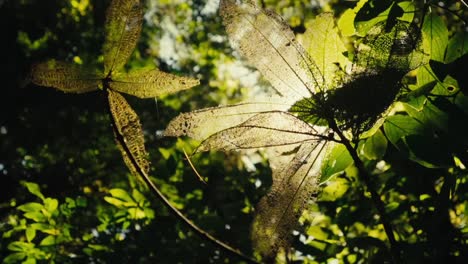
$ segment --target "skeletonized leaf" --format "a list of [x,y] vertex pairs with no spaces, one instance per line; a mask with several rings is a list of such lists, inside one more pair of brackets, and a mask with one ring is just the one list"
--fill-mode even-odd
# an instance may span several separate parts
[[257,68],[276,90],[281,95],[290,102],[294,102],[301,98],[310,96],[322,82],[322,77],[317,67],[304,50],[296,40],[294,34],[287,24],[275,13],[263,11],[250,1],[243,4],[237,4],[231,0],[222,0],[220,4],[220,12],[230,40],[232,44],[247,60],[250,63]]
[[143,15],[143,10],[139,0],[112,0],[110,5],[107,10],[105,28],[105,42],[103,46],[104,60],[104,72],[107,76],[108,73],[117,71],[127,62],[135,47],[141,32]]
[[256,213],[252,230],[252,237],[255,247],[264,258],[264,263],[272,262],[279,249],[287,246],[291,238],[292,231],[298,224],[298,220],[306,206],[313,198],[313,194],[317,191],[321,165],[324,155],[327,142],[323,141],[310,141],[300,144],[299,148],[292,159],[284,165],[273,169],[273,181],[272,186],[268,194],[261,199],[256,209]]
[[164,72],[157,69],[151,69],[153,70],[140,71],[136,71],[128,73],[124,73],[118,74],[112,78],[112,82],[110,82],[110,87],[115,90],[142,98],[153,98],[164,94],[168,94],[178,92],[178,91],[188,89],[199,84],[199,80],[188,77],[183,77]]
[[333,14],[329,13],[325,13],[320,15],[305,27],[308,28],[302,36],[301,41],[306,50],[311,57],[313,59],[323,75],[326,84],[329,86],[334,79],[335,73],[337,69],[335,63],[338,63],[343,69],[349,60],[342,54],[346,51],[346,49],[339,35],[334,21]]
[[175,137],[184,136],[188,136],[197,140],[202,140],[220,131],[240,124],[256,114],[276,110],[286,110],[291,106],[281,102],[282,98],[276,97],[263,99],[263,102],[249,102],[233,105],[224,106],[209,108],[181,114],[172,120],[167,127],[164,133],[165,136],[171,136]]
[[257,148],[290,145],[318,139],[317,138],[318,131],[305,122],[286,112],[276,111],[271,112],[261,113],[250,118],[245,122],[239,125],[223,130],[204,140],[198,149],[199,151],[216,150],[228,151],[238,149]]
[[31,76],[31,81],[35,84],[43,86],[52,87],[60,90],[64,92],[75,93],[83,93],[96,90],[101,83],[102,76],[84,69],[78,65],[54,60],[49,61],[37,64],[32,67]]
[[[122,95],[109,89],[108,92],[108,99],[111,112],[114,123],[115,124],[114,131],[116,138],[117,145],[127,166],[134,175],[139,175],[138,170],[132,160],[133,159],[142,170],[147,173],[149,172],[149,167],[148,154],[145,149],[143,131],[138,116],[130,106]],[[123,140],[124,144],[121,144]]]

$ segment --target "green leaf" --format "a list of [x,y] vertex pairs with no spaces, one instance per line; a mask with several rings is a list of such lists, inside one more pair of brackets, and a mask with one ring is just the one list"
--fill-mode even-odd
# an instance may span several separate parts
[[365,157],[370,160],[377,160],[382,159],[386,152],[387,146],[387,140],[381,130],[377,130],[375,134],[367,139],[364,144],[362,151]]
[[35,244],[33,243],[17,241],[13,241],[15,242],[10,243],[7,248],[12,251],[17,251],[19,252],[24,251],[28,251],[34,248],[35,246]]
[[26,259],[27,254],[23,252],[18,252],[8,255],[4,260],[3,258],[3,263],[8,264],[15,264],[21,262],[25,257]]
[[410,150],[413,155],[410,156],[410,159],[428,168],[433,168],[448,167],[453,165],[453,160],[450,149],[445,142],[441,142],[440,140],[426,136],[418,135],[411,135],[406,138],[406,142]]
[[36,229],[35,229],[31,227],[30,227],[26,229],[26,237],[28,242],[30,242],[35,238],[36,234]]
[[115,188],[110,190],[109,191],[109,192],[112,196],[121,200],[129,202],[133,202],[134,201],[132,197],[124,190],[119,188]]
[[140,219],[144,219],[146,216],[144,211],[139,208],[129,208],[128,210],[128,214],[130,215],[132,219],[136,219],[136,220]]
[[321,191],[319,200],[322,201],[334,201],[339,198],[343,196],[349,188],[349,182],[342,178],[338,178],[338,177],[334,179],[329,181],[326,185]]
[[30,219],[31,219],[37,222],[44,222],[48,219],[47,218],[42,212],[26,212],[28,213],[24,213],[24,217]]
[[137,189],[133,189],[132,192],[132,196],[137,203],[138,205],[142,206],[143,204],[146,200],[146,199],[143,194],[140,193]]
[[369,0],[360,0],[357,4],[353,9],[347,9],[340,18],[338,22],[338,27],[340,30],[342,35],[345,36],[349,36],[354,35],[355,31],[354,22],[356,15],[359,11],[368,1]]
[[468,53],[468,33],[465,31],[461,32],[459,32],[455,33],[455,35],[451,37],[448,44],[447,51],[445,57],[445,63],[447,64],[452,62],[459,58]]
[[44,246],[48,246],[55,245],[57,241],[57,237],[52,235],[49,235],[47,236],[41,241],[39,245]]
[[106,196],[105,198],[104,196],[104,200],[109,203],[117,207],[125,207],[128,203],[121,201],[123,200],[117,199],[113,197]]
[[388,140],[397,147],[399,146],[398,142],[408,135],[422,134],[424,130],[422,124],[417,120],[409,116],[403,115],[395,115],[387,118],[384,124],[384,130]]
[[440,62],[444,62],[445,52],[446,48],[448,44],[448,30],[444,22],[441,17],[437,16],[435,12],[431,12],[425,18],[422,30],[424,36],[423,39],[423,44],[424,50],[430,54],[432,60]]
[[58,235],[60,232],[60,230],[55,228],[49,224],[45,223],[32,223],[30,226],[36,230],[47,234],[54,235]]
[[41,199],[44,200],[45,198],[41,192],[40,189],[39,185],[37,183],[22,181],[21,184],[25,186],[28,190],[30,193],[35,195]]
[[320,71],[325,81],[325,86],[330,87],[334,79],[337,68],[335,63],[339,64],[343,69],[348,62],[347,58],[342,54],[347,51],[341,39],[335,26],[335,21],[332,13],[325,13],[316,17],[316,19],[306,25],[307,30],[305,32],[302,36],[302,44],[313,60]]
[[319,182],[324,182],[328,180],[332,176],[343,171],[353,163],[353,160],[349,153],[344,145],[340,144],[336,144],[328,154],[325,160],[322,164],[322,175]]
[[50,198],[46,198],[44,201],[44,206],[47,211],[51,214],[58,208],[58,200],[56,199]]
[[32,257],[28,257],[25,261],[22,262],[22,264],[35,264],[37,263],[36,258]]
[[17,209],[24,212],[39,212],[45,207],[42,204],[34,202],[29,202],[31,203],[28,203],[18,206]]

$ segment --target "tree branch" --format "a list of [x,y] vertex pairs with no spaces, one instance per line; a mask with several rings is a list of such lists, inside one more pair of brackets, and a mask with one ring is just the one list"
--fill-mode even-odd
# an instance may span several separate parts
[[355,165],[359,172],[359,177],[361,178],[370,194],[371,194],[371,198],[376,208],[379,215],[390,244],[390,250],[393,262],[394,264],[401,263],[400,256],[400,252],[399,248],[398,243],[395,238],[394,232],[391,224],[385,212],[385,208],[384,204],[372,183],[370,175],[366,169],[362,161],[359,157],[356,150],[338,127],[334,119],[328,120],[330,128],[339,135],[342,145],[343,143],[350,154],[353,160]]

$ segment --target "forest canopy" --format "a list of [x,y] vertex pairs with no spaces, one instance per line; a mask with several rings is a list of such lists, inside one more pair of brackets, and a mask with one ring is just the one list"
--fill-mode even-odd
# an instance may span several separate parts
[[87,0],[51,1],[0,1],[0,19],[5,27],[2,72],[4,82],[1,106],[0,141],[0,259],[5,263],[234,263],[255,262],[278,263],[465,263],[468,259],[468,142],[467,138],[468,108],[466,69],[468,46],[468,7],[464,1],[243,1],[223,0],[191,1],[123,0],[91,1]]

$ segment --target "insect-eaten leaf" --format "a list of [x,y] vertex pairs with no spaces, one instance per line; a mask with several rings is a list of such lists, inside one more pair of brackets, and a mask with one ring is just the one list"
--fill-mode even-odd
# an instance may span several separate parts
[[139,167],[144,173],[148,173],[150,168],[150,164],[148,160],[148,154],[146,151],[144,144],[144,137],[142,128],[138,116],[133,109],[132,109],[123,96],[116,92],[109,90],[108,93],[108,99],[111,112],[115,127],[114,128],[114,132],[116,139],[117,145],[127,166],[134,175],[140,175]]

